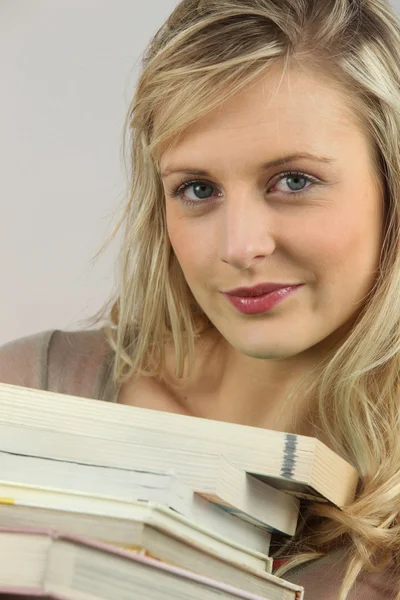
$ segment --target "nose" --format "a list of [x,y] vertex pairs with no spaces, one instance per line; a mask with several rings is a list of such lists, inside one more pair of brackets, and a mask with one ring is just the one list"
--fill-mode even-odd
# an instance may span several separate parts
[[243,193],[227,200],[220,214],[223,221],[219,229],[221,233],[220,242],[220,260],[238,269],[247,269],[269,256],[275,251],[276,246],[272,214],[263,196],[247,194]]

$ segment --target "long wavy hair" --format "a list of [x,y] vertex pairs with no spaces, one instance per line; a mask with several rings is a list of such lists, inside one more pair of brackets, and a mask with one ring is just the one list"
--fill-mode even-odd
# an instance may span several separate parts
[[341,509],[321,503],[310,503],[295,538],[284,551],[292,559],[277,572],[281,575],[294,566],[321,556],[336,546],[349,547],[349,559],[339,598],[345,600],[360,572],[394,566],[396,574],[400,571],[396,556],[400,556],[400,400],[399,389],[400,361],[400,216],[400,21],[386,0],[182,0],[153,38],[143,56],[143,67],[126,120],[123,149],[129,164],[129,194],[119,220],[100,254],[124,224],[123,237],[118,263],[119,279],[116,292],[93,318],[92,324],[105,321],[104,330],[114,352],[113,379],[120,385],[136,374],[164,377],[166,342],[173,342],[176,356],[176,376],[180,378],[193,368],[196,339],[212,325],[193,297],[171,247],[166,228],[165,201],[159,170],[161,154],[197,119],[246,86],[278,62],[282,65],[282,77],[291,65],[312,69],[336,83],[373,145],[377,170],[384,194],[385,208],[384,237],[377,279],[351,332],[309,378],[309,390],[315,400],[314,424],[335,451],[357,468],[361,479],[355,502]]

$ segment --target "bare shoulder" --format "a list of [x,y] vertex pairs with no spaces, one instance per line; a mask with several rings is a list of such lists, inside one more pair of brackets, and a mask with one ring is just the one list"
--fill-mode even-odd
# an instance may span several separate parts
[[40,332],[10,341],[0,347],[0,382],[39,389],[45,389],[46,382],[47,360],[48,349],[54,330]]
[[162,380],[146,376],[139,376],[128,381],[120,387],[117,403],[127,404],[144,408],[148,408],[183,414],[193,414],[187,409],[188,403],[188,398],[201,397],[214,390],[214,377],[212,372],[205,367],[213,363],[209,359],[218,341],[218,336],[215,331],[210,330],[197,340],[195,347],[195,368],[191,376],[183,379],[178,379],[175,374],[176,362],[176,356],[173,342],[168,343],[166,347],[166,371],[165,376]]

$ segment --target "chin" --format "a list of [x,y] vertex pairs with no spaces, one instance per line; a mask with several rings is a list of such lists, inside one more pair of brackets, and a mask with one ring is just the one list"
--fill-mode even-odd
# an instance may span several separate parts
[[266,347],[262,347],[264,348],[236,347],[237,350],[243,354],[252,358],[258,359],[269,360],[276,360],[289,358],[295,356],[299,354],[299,350],[291,349]]
[[234,338],[230,335],[229,337],[224,336],[227,342],[240,353],[253,358],[273,360],[283,359],[295,356],[305,350],[297,345],[295,346],[283,340],[276,341],[275,343],[270,340],[266,343],[265,338],[262,340],[251,340],[238,337]]

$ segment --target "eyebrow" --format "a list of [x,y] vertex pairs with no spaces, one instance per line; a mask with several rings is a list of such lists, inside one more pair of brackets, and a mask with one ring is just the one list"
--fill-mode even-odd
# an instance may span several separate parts
[[[311,153],[303,152],[282,157],[268,162],[261,165],[261,171],[267,170],[267,169],[289,163],[299,159],[307,159],[329,164],[336,162],[336,159],[312,154]],[[172,169],[166,169],[161,172],[161,177],[166,177],[174,173],[180,173],[190,175],[212,176],[209,172],[205,170],[194,169],[189,167],[177,167]]]

